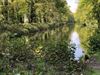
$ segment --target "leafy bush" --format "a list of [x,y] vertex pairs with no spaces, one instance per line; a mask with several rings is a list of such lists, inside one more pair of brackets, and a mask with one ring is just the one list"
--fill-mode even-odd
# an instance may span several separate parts
[[67,41],[57,41],[55,42],[51,41],[53,42],[48,42],[45,44],[44,51],[44,55],[45,53],[44,57],[46,62],[53,65],[58,64],[64,64],[68,62],[72,59],[74,59],[74,49],[70,48]]

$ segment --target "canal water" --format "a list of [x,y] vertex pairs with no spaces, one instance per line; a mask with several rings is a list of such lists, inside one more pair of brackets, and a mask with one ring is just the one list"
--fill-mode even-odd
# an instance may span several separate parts
[[75,54],[75,60],[79,60],[84,54],[84,52],[82,51],[84,51],[81,46],[79,37],[78,33],[74,31],[73,33],[72,31],[71,38],[71,44],[75,46],[76,49],[75,50],[74,56]]

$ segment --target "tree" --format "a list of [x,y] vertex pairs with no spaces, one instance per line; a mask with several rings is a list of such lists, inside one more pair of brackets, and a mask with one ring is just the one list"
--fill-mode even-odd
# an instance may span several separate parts
[[[99,45],[100,44],[98,44],[100,40],[98,39],[100,39],[99,35],[99,31],[100,21],[99,23],[100,19],[99,21],[100,16],[99,11],[100,13],[100,7],[99,9],[100,1],[100,0],[94,0],[96,1],[92,0],[87,0],[89,1],[84,0],[80,0],[80,2],[77,13],[76,14],[77,23],[81,26],[79,26],[80,28],[80,32],[79,32],[81,39],[81,41],[84,46],[83,47],[91,52],[92,51],[98,51],[99,48],[100,50]],[[84,35],[83,33],[84,30]]]

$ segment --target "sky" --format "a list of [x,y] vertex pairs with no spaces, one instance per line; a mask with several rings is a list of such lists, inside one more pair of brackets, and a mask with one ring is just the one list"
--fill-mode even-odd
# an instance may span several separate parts
[[69,6],[70,6],[70,10],[74,13],[76,12],[78,5],[78,1],[80,0],[66,0]]

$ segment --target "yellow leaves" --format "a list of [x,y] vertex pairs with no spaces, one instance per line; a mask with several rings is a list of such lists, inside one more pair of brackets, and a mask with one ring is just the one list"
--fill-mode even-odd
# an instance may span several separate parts
[[[92,11],[93,5],[91,4],[93,3],[88,1],[82,0],[81,0],[80,4],[78,8],[77,16],[80,20],[84,21],[86,18],[87,20],[87,16],[89,16],[91,11]],[[79,16],[80,17],[78,17],[78,16]]]
[[84,6],[84,9],[87,11],[91,11],[93,7],[91,4],[87,4],[89,5]]
[[25,3],[27,1],[25,0],[14,0],[13,3]]
[[0,14],[0,23],[4,18],[4,16]]
[[35,54],[41,56],[42,54],[42,50],[43,46],[40,46],[35,49],[34,50]]
[[14,1],[10,3],[10,7],[11,5],[15,10],[18,9],[21,11],[17,12],[22,14],[26,12],[27,12],[27,4],[26,0],[14,0]]

